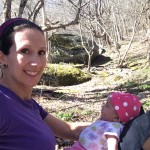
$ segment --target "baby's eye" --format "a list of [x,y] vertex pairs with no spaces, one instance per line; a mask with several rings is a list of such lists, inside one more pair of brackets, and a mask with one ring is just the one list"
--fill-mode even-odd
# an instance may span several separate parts
[[21,50],[21,53],[28,54],[29,52],[30,51],[26,48],[25,48]]
[[45,55],[46,53],[46,51],[42,50],[41,50],[37,53],[40,55]]
[[109,107],[109,105],[110,104],[106,103],[106,106]]

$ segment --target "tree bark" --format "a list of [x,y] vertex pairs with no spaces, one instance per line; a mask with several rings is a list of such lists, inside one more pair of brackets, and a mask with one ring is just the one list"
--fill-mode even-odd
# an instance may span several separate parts
[[3,0],[4,7],[3,12],[3,22],[11,18],[11,8],[12,0]]
[[18,17],[22,17],[24,10],[24,9],[26,6],[28,0],[21,0],[20,4],[19,9]]

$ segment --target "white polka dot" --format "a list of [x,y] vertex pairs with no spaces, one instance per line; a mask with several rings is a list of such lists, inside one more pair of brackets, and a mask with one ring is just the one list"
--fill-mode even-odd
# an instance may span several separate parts
[[127,104],[129,103],[125,102],[124,101],[123,106],[127,107],[129,105]]
[[129,116],[127,111],[125,114],[127,116]]
[[136,98],[134,96],[134,101],[136,101]]
[[115,106],[115,110],[119,110],[119,106]]
[[130,117],[130,121],[131,120],[135,117]]
[[135,107],[134,105],[133,110],[136,111],[137,109],[136,105]]

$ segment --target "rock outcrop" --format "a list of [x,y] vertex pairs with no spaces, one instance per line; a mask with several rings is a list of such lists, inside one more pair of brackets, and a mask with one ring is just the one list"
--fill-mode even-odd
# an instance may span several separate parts
[[[86,64],[88,60],[88,55],[86,51],[83,47],[82,45],[80,36],[76,35],[68,34],[53,34],[49,39],[51,42],[51,59],[52,63],[58,63],[62,62],[67,63],[82,63]],[[92,48],[94,45],[93,51],[92,60],[102,53],[103,51],[103,49],[100,49],[96,43],[95,41],[92,45],[92,41],[88,40],[85,38],[83,38],[84,45],[89,48]]]

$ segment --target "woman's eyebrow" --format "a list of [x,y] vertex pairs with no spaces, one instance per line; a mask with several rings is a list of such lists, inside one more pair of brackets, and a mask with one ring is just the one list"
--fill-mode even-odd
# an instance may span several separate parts
[[42,47],[40,48],[42,49],[46,49],[48,48],[44,46]]

